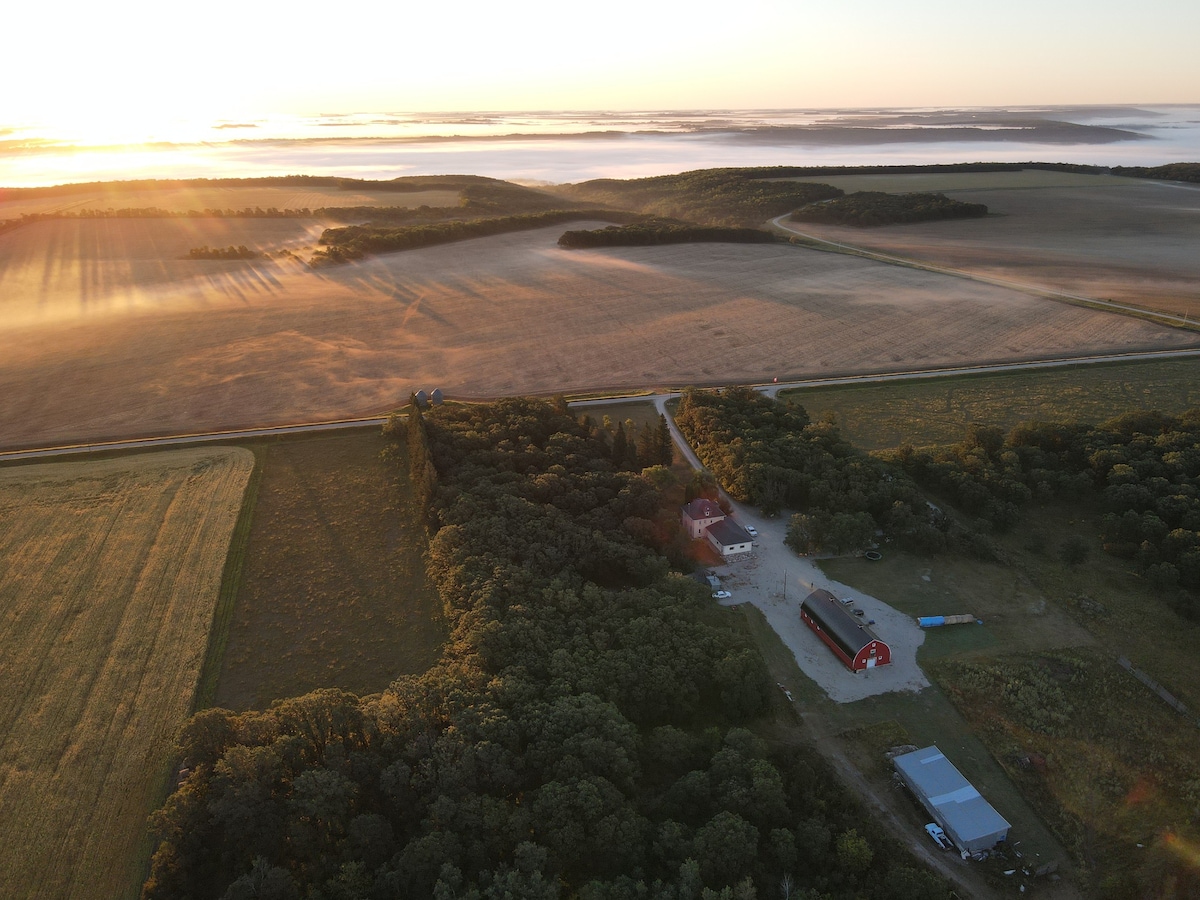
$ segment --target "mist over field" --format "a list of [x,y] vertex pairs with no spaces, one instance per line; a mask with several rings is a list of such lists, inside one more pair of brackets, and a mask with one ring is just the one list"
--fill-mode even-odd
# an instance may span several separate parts
[[56,127],[0,123],[0,186],[13,187],[140,177],[240,177],[305,173],[377,179],[420,174],[470,173],[517,181],[563,183],[602,177],[630,178],[718,166],[797,165],[885,165],[973,161],[1059,161],[1105,165],[1155,165],[1194,158],[1200,142],[1200,105],[1130,107],[1060,107],[833,110],[680,111],[629,113],[456,113],[452,114],[330,113],[310,117],[274,116],[162,125],[141,145],[97,140]]

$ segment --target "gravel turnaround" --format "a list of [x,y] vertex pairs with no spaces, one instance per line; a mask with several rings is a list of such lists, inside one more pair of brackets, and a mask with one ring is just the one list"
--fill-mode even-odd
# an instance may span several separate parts
[[[895,610],[882,601],[826,577],[811,558],[799,557],[783,543],[787,526],[787,517],[763,518],[741,504],[733,503],[734,517],[741,525],[753,525],[759,532],[753,552],[713,570],[733,597],[720,603],[730,605],[749,602],[761,610],[777,634],[794,655],[801,670],[837,702],[846,703],[893,691],[919,691],[931,685],[916,662],[916,653],[925,636],[912,618]],[[866,620],[875,620],[872,631],[892,649],[892,664],[853,674],[800,618],[800,603],[813,590],[822,587],[840,598],[853,598],[853,607],[864,610]]]

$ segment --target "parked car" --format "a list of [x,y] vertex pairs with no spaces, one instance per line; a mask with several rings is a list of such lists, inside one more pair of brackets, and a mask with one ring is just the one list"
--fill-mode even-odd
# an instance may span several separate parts
[[722,600],[731,598],[732,595],[731,592],[724,590],[718,590],[712,594],[712,598]]
[[745,531],[753,538],[757,538],[758,534],[757,530],[752,526],[745,526]]
[[940,849],[946,850],[951,848],[951,843],[940,826],[935,823],[929,823],[925,825],[925,830]]

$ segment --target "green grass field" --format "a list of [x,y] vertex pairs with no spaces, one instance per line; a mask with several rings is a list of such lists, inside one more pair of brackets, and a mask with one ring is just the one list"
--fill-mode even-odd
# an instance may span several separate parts
[[404,468],[384,464],[378,456],[385,442],[375,429],[325,437],[286,440],[266,445],[261,479],[235,607],[214,703],[230,709],[263,708],[275,699],[299,695],[320,687],[337,687],[363,694],[381,691],[400,675],[424,672],[437,659],[446,636],[439,597],[424,573],[425,538]]
[[1101,364],[1017,372],[888,382],[884,383],[781,391],[780,400],[803,405],[814,420],[826,413],[833,412],[844,435],[859,448],[868,450],[892,448],[907,442],[917,446],[961,441],[969,423],[993,424],[1007,428],[1029,420],[1101,422],[1124,410],[1152,408],[1175,414],[1200,404],[1200,357],[1173,360]]
[[[1115,663],[1123,654],[1194,710],[1200,710],[1200,663],[1193,649],[1200,640],[1200,624],[1181,619],[1131,572],[1128,563],[1102,553],[1098,541],[1100,506],[1080,504],[1028,508],[1020,525],[1009,534],[995,536],[1002,563],[983,563],[948,555],[924,558],[885,550],[883,561],[829,560],[821,565],[827,573],[912,615],[973,613],[985,623],[930,629],[917,658],[938,687],[917,695],[887,695],[823,711],[833,726],[859,744],[866,766],[872,730],[896,722],[915,742],[967,748],[965,772],[999,800],[1019,791],[1090,874],[1088,890],[1099,896],[1122,896],[1118,887],[1150,859],[1135,848],[1139,843],[1165,854],[1164,834],[1188,847],[1199,841],[1193,813],[1200,796],[1200,731],[1194,718],[1175,712]],[[1088,540],[1091,550],[1086,563],[1071,568],[1060,561],[1057,550],[1073,534]],[[1025,768],[1018,761],[1030,753],[1047,760],[1044,768]]]

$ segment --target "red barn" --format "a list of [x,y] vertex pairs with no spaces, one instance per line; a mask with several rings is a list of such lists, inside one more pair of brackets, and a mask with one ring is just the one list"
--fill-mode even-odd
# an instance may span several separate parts
[[889,646],[877,637],[865,623],[851,613],[849,609],[828,591],[819,588],[809,595],[801,604],[801,618],[852,672],[889,664],[891,654]]

